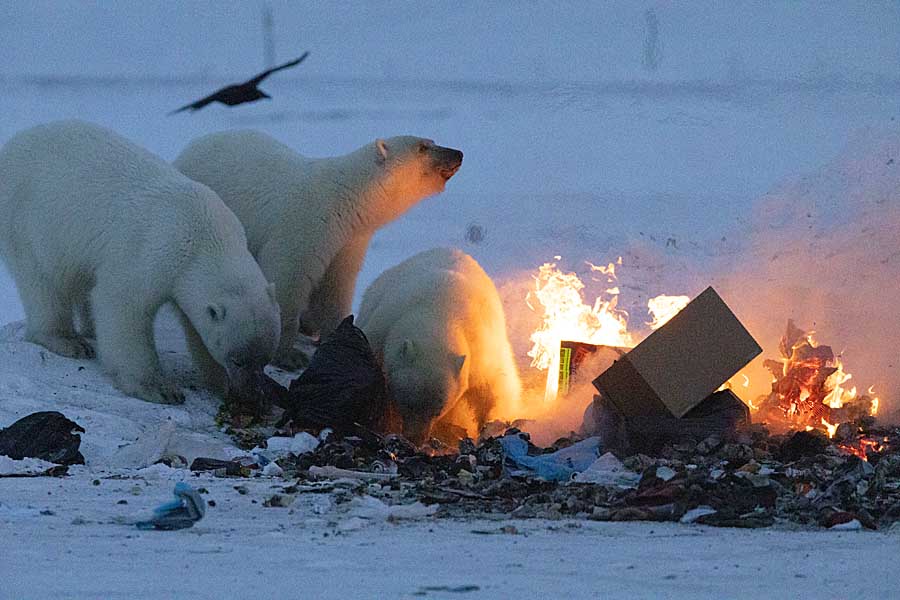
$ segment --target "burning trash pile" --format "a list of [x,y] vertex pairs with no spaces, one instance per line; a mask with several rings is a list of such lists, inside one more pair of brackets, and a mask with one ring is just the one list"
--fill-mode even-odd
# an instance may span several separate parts
[[[562,438],[545,449],[531,445],[528,434],[513,428],[477,443],[465,438],[455,449],[443,448],[440,454],[417,448],[399,435],[344,436],[332,433],[309,452],[277,458],[277,474],[285,479],[283,494],[339,492],[349,501],[358,496],[374,496],[388,505],[409,505],[419,502],[433,508],[435,517],[465,518],[488,515],[516,518],[677,521],[729,527],[761,527],[792,524],[827,527],[885,529],[900,520],[900,438],[900,429],[876,429],[869,419],[862,419],[849,435],[881,440],[881,451],[870,447],[864,459],[841,448],[840,443],[815,430],[772,436],[759,424],[730,439],[718,435],[666,444],[652,456],[640,453],[615,455],[607,452],[598,436]],[[220,470],[222,474],[252,476],[264,467],[245,463],[242,469]],[[200,462],[191,468],[206,470]]]
[[769,359],[763,363],[773,376],[772,392],[760,403],[758,415],[761,419],[771,423],[794,428],[825,428],[830,437],[834,435],[838,424],[877,414],[879,401],[870,388],[867,394],[857,395],[857,388],[845,386],[852,376],[844,372],[840,357],[835,356],[830,346],[816,344],[811,334],[797,328],[793,321],[789,321],[779,346],[782,358],[778,360]]
[[[351,503],[355,497],[373,496],[387,506],[417,506],[437,517],[497,516],[519,518],[676,521],[728,527],[764,527],[776,525],[885,529],[900,521],[900,429],[876,426],[877,397],[850,389],[839,357],[790,322],[780,348],[782,359],[765,361],[774,377],[771,393],[752,406],[723,385],[763,350],[711,287],[693,299],[662,297],[651,334],[635,346],[614,301],[584,307],[581,298],[551,265],[544,265],[542,289],[566,300],[560,304],[539,296],[542,305],[559,308],[536,335],[534,359],[550,370],[543,402],[550,407],[577,400],[569,385],[576,368],[591,374],[593,392],[580,429],[539,448],[527,432],[535,422],[489,422],[477,442],[467,438],[455,442],[432,440],[420,448],[393,432],[382,380],[363,334],[348,319],[320,349],[309,368],[276,403],[285,408],[280,433],[305,439],[299,451],[276,455],[271,449],[290,446],[291,437],[270,438],[234,464],[198,459],[191,468],[236,477],[260,474],[286,479],[282,496],[333,491]],[[614,265],[595,269],[613,280]],[[343,373],[352,362],[354,376],[348,381]],[[560,334],[559,324],[569,322],[573,328]]]

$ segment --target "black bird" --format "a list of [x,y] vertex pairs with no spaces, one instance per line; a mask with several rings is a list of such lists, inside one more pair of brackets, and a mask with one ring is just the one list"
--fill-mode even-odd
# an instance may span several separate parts
[[218,102],[231,106],[256,101],[270,96],[256,87],[272,73],[298,65],[308,56],[310,52],[306,52],[301,56],[294,60],[272,68],[265,71],[245,82],[238,84],[227,86],[197,101],[177,109],[167,114],[172,115],[186,110],[195,111],[201,109],[211,103]]

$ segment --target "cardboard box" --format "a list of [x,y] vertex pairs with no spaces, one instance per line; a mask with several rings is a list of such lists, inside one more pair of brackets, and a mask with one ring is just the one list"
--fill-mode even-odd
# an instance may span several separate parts
[[654,332],[594,380],[594,385],[626,417],[665,415],[669,414],[680,418],[709,396],[762,351],[760,347],[711,286],[698,296],[666,324]]

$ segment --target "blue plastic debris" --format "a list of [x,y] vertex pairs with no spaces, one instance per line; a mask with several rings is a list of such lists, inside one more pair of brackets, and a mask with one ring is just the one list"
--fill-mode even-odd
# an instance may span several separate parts
[[510,434],[499,439],[507,459],[520,469],[511,472],[512,475],[533,475],[547,480],[558,481],[566,481],[571,479],[573,475],[586,469],[600,456],[600,437],[591,437],[552,453],[532,456],[528,455],[528,442],[517,434]]
[[149,520],[137,522],[136,526],[140,529],[174,530],[187,528],[191,527],[205,515],[206,505],[205,501],[194,488],[183,482],[177,482],[174,491],[175,499],[161,505],[155,509],[153,515]]

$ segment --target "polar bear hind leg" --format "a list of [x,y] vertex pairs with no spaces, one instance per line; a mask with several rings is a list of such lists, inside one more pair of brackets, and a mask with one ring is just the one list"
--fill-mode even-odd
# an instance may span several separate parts
[[27,276],[19,278],[13,273],[25,312],[27,321],[25,340],[38,344],[59,355],[77,359],[86,359],[94,356],[94,351],[91,345],[76,333],[73,321],[73,304],[66,290],[52,284],[34,271]]

